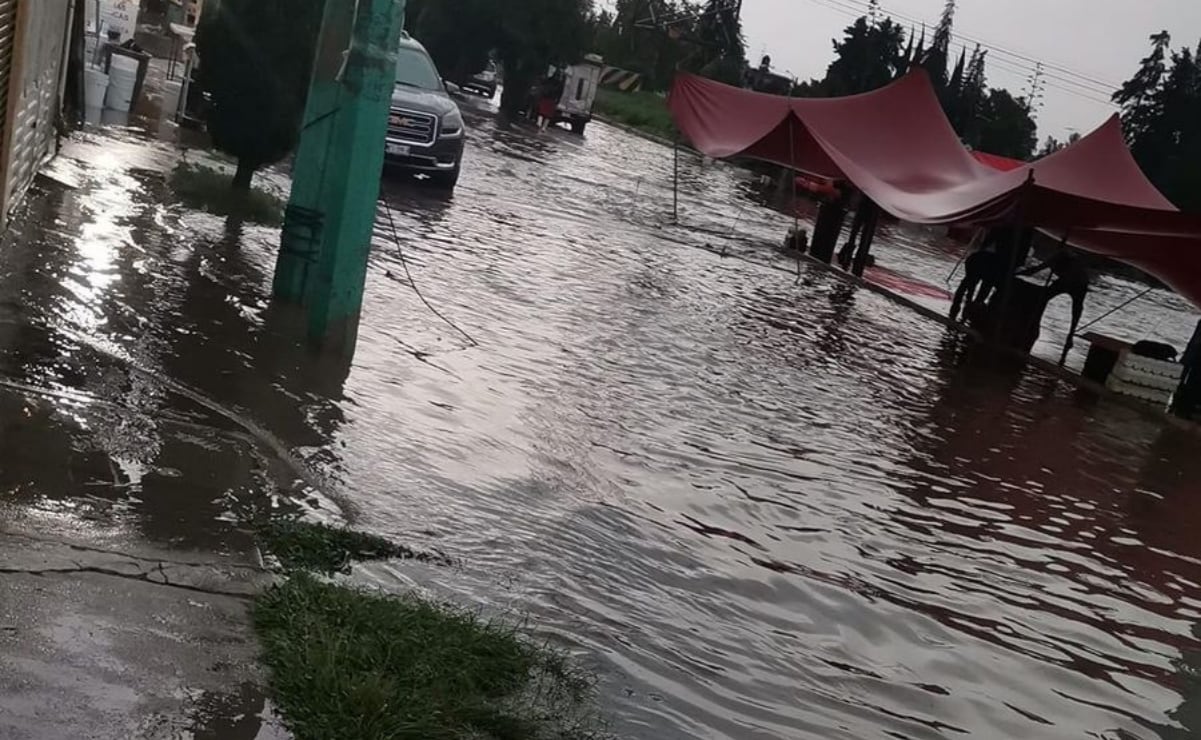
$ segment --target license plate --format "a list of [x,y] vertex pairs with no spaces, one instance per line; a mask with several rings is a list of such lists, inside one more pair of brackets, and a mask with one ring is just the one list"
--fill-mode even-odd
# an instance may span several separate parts
[[411,151],[410,147],[406,145],[390,143],[386,143],[386,153],[395,156],[409,156]]

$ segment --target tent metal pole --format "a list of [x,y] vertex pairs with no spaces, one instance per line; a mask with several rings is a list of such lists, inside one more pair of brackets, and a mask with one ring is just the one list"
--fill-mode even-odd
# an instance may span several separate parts
[[790,157],[791,170],[790,175],[792,183],[792,209],[794,216],[794,233],[799,231],[799,216],[797,198],[797,173],[795,153],[795,117],[790,114],[789,121]]
[[[799,229],[799,216],[797,195],[797,177],[795,153],[795,117],[790,111],[789,119],[790,162],[791,166],[789,173],[791,180],[791,207],[794,217],[792,240],[789,246],[795,250]],[[799,282],[801,275],[801,253],[797,250],[797,279]]]
[[679,157],[680,143],[678,134],[674,139],[673,154],[673,223],[679,224]]
[[992,338],[994,342],[1000,343],[1008,315],[1013,292],[1017,277],[1018,260],[1022,245],[1025,207],[1030,187],[1034,185],[1034,174],[1032,169],[1022,189],[1022,193],[1011,219],[1014,230],[1013,241],[1007,265],[1007,271],[1002,284],[1001,299]]

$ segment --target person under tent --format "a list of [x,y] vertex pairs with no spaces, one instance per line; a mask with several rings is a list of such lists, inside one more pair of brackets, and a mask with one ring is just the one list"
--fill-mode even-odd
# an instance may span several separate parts
[[1068,295],[1072,301],[1071,322],[1060,363],[1062,366],[1073,346],[1082,316],[1085,302],[1090,289],[1090,276],[1083,260],[1066,247],[1061,249],[1053,256],[1044,262],[1019,272],[1019,276],[1029,276],[1037,274],[1049,268],[1051,272],[1052,280],[1047,288],[1045,299],[1047,304],[1060,295]]
[[1173,400],[1172,412],[1183,419],[1197,419],[1201,412],[1201,321],[1199,321],[1193,336],[1188,345],[1182,358],[1182,363],[1184,370],[1181,382]]
[[954,295],[949,316],[952,321],[958,321],[961,314],[966,318],[970,313],[970,307],[987,303],[993,291],[999,288],[1008,266],[1005,256],[1005,245],[1012,242],[1012,231],[1004,228],[979,228],[968,247],[971,252],[964,262],[965,274]]

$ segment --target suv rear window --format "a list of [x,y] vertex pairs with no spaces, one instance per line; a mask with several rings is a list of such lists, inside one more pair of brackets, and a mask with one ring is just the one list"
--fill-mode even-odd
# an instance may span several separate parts
[[399,50],[397,64],[396,83],[425,90],[438,91],[443,90],[443,85],[439,74],[432,61],[426,53],[416,48],[402,46]]

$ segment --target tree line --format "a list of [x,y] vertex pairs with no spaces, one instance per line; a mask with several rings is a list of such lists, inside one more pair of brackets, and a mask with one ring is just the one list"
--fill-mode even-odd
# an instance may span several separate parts
[[[1030,159],[1037,145],[1037,127],[1028,101],[1004,89],[987,85],[986,70],[987,52],[977,47],[970,55],[965,48],[957,59],[950,55],[956,2],[949,0],[933,33],[906,28],[879,12],[877,3],[833,40],[834,58],[822,78],[797,83],[789,89],[764,90],[802,97],[825,97],[851,95],[883,87],[919,64],[927,70],[953,125],[967,146],[1022,160]],[[680,68],[733,84],[758,87],[757,80],[779,79],[748,69],[739,18],[730,16],[728,1],[690,2],[686,0],[619,0],[613,12],[599,13],[592,21],[593,46],[611,64],[642,73],[646,88],[666,91]],[[761,69],[766,70],[771,60],[765,59]]]
[[502,112],[514,117],[525,104],[527,91],[542,78],[550,64],[576,63],[587,51],[591,40],[593,16],[591,0],[408,0],[406,28],[424,44],[446,78],[462,80],[483,69],[492,56],[502,65],[505,73],[505,84],[501,102]]
[[[525,103],[526,94],[552,64],[574,63],[590,50],[603,54],[609,63],[643,74],[647,88],[665,91],[680,68],[730,83],[756,86],[755,70],[750,69],[735,0],[618,0],[612,10],[595,12],[591,0],[408,0],[407,28],[427,46],[447,78],[463,78],[481,70],[492,57],[504,66],[506,81],[501,110],[514,116]],[[201,82],[212,97],[209,127],[217,147],[240,158],[239,186],[247,187],[253,171],[286,155],[295,145],[324,0],[222,0],[206,13],[198,37],[203,63]],[[1024,161],[1036,156],[1037,130],[1028,99],[987,84],[987,50],[964,48],[952,65],[951,51],[956,0],[948,0],[934,33],[908,31],[879,12],[874,0],[869,14],[854,21],[833,43],[834,57],[822,78],[789,85],[786,94],[812,97],[850,95],[881,87],[919,64],[927,70],[950,122],[968,147]],[[1173,49],[1167,31],[1151,36],[1151,50],[1132,77],[1114,94],[1133,155],[1152,181],[1181,209],[1201,213],[1201,47]],[[1037,156],[1049,154],[1079,138],[1076,134],[1065,143],[1049,137]],[[242,72],[251,61],[272,67],[271,75],[246,75]]]
[[1201,44],[1194,50],[1187,47],[1171,50],[1171,36],[1165,31],[1150,37],[1152,51],[1141,61],[1139,69],[1113,96],[1113,101],[1121,106],[1125,133],[1135,159],[1154,184],[1181,209],[1190,212],[1201,212]]
[[444,74],[451,79],[463,79],[483,68],[491,58],[503,65],[506,81],[501,110],[510,114],[518,112],[529,89],[550,66],[576,63],[585,53],[596,52],[614,64],[641,73],[650,89],[666,89],[678,69],[686,69],[738,84],[745,66],[745,47],[739,15],[733,0],[618,0],[613,10],[595,11],[591,0],[408,0],[407,29],[426,46]]

